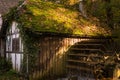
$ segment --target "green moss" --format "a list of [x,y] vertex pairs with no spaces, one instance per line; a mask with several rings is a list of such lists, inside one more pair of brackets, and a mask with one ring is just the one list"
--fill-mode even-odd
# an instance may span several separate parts
[[[26,7],[25,12],[21,14],[19,19],[21,19],[18,21],[22,21],[22,22],[24,25],[25,26],[32,29],[32,30],[39,31],[48,31],[59,32],[57,31],[61,32],[62,30],[63,34],[65,32],[73,32],[72,30],[72,26],[76,26],[75,25],[74,23],[76,22],[80,22],[76,19],[75,18],[77,14],[75,13],[77,12],[73,12],[62,7],[64,6],[60,5],[57,5],[50,2],[40,2],[40,4],[38,5],[35,4],[36,0],[34,3],[32,2],[26,5]],[[29,10],[29,15],[28,13]]]
[[[19,15],[16,19],[21,25],[22,23],[22,27],[25,27],[31,29],[33,31],[50,32],[66,33],[75,34],[84,35],[84,32],[86,31],[81,31],[84,29],[80,29],[85,26],[89,26],[96,25],[90,20],[88,20],[84,18],[81,15],[80,17],[80,12],[76,10],[71,9],[66,7],[62,4],[57,4],[53,2],[48,2],[50,1],[45,2],[40,0],[29,0],[26,5],[25,4],[19,12],[18,10],[18,15]],[[94,30],[93,32],[92,35],[96,34],[96,31],[94,34]],[[105,34],[103,33],[102,33],[103,35]]]

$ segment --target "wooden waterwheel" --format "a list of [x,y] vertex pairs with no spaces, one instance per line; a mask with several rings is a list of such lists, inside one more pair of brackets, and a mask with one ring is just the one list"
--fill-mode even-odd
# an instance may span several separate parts
[[[88,78],[83,80],[85,80],[90,79],[88,80],[93,80],[93,79],[97,80],[101,80],[106,77],[109,77],[113,79],[113,80],[117,80],[119,77],[119,75],[120,71],[118,66],[114,67],[113,71],[109,70],[111,67],[110,65],[109,69],[107,69],[105,64],[106,64],[106,60],[111,56],[113,55],[113,51],[109,51],[111,50],[110,45],[108,42],[109,42],[109,40],[103,39],[89,39],[91,40],[79,42],[75,44],[75,45],[70,48],[67,58],[67,66],[66,66],[68,70],[68,73],[71,77],[71,75],[75,75],[81,78]],[[110,74],[107,75],[107,73],[111,73],[112,72],[112,75]],[[80,80],[82,79],[77,79]],[[113,62],[115,62],[114,60]],[[109,66],[109,63],[108,64]]]

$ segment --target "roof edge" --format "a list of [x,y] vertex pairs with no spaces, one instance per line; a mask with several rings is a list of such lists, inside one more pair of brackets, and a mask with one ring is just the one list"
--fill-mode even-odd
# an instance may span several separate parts
[[44,36],[53,37],[57,37],[70,38],[81,38],[94,39],[113,39],[113,38],[117,39],[118,37],[119,36],[115,36],[107,35],[109,36],[99,35],[94,35],[96,36],[92,35],[83,35],[77,34],[65,33],[51,32],[44,32],[40,31],[36,31],[31,33],[39,35],[37,36],[39,37]]

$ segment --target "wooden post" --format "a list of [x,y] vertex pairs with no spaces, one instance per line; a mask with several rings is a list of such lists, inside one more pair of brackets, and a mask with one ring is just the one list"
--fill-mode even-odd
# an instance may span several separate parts
[[27,53],[26,58],[26,80],[29,80],[29,55]]
[[0,43],[0,56],[6,58],[6,52],[5,54],[6,46],[5,39],[2,39],[1,37],[0,41],[1,45]]

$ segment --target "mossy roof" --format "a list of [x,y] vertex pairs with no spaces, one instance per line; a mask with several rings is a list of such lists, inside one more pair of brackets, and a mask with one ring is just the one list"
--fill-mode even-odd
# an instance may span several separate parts
[[64,5],[51,2],[47,1],[46,3],[46,1],[36,0],[28,0],[26,4],[20,9],[18,13],[19,15],[17,18],[18,22],[22,24],[22,26],[26,27],[32,30],[32,31],[43,32],[48,32],[65,33],[75,34],[84,35],[108,35],[109,31],[104,28],[102,28],[95,25],[99,25],[94,22],[98,20],[86,19],[83,17],[81,15],[79,11],[73,7],[74,8],[65,7]]

